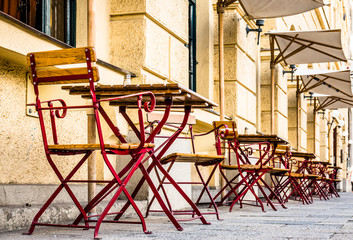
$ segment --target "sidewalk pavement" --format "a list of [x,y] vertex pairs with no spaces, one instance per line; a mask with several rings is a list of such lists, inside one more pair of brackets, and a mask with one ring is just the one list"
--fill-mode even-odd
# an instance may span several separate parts
[[[206,218],[212,225],[202,225],[199,220],[188,222],[182,222],[183,231],[177,231],[165,216],[152,216],[147,218],[147,229],[153,232],[145,235],[139,225],[115,224],[102,223],[100,231],[100,237],[105,240],[174,240],[207,240],[262,239],[334,239],[341,240],[345,239],[349,240],[353,239],[353,193],[340,193],[340,198],[333,198],[327,201],[315,199],[313,204],[309,205],[304,205],[299,202],[291,201],[286,204],[287,209],[284,209],[279,206],[277,211],[273,211],[270,207],[266,207],[266,212],[262,212],[259,207],[246,205],[241,209],[236,205],[231,213],[226,206],[220,208],[222,221],[217,221],[214,215],[206,215]],[[76,240],[93,239],[93,230],[87,230],[63,228],[43,227],[37,227],[31,236],[20,235],[25,230],[2,233],[0,235],[0,239],[13,240],[31,240],[74,239]]]

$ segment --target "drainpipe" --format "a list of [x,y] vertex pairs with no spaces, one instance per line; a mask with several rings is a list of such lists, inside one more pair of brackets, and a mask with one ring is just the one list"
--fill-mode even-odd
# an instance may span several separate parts
[[[95,34],[95,12],[96,0],[88,0],[87,18],[88,24],[88,46],[95,47],[96,43]],[[87,112],[87,129],[88,133],[87,138],[88,143],[92,144],[96,144],[96,127],[95,116],[92,109]],[[96,152],[94,151],[88,159],[88,180],[92,181],[96,180]],[[96,183],[92,182],[88,182],[88,201],[91,201],[96,195]],[[89,214],[90,215],[94,215],[96,212],[96,208],[93,208]]]

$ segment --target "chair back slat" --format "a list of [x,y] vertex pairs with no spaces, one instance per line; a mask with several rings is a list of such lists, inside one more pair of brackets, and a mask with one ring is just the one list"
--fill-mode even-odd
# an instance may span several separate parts
[[[97,60],[94,48],[90,47],[86,47],[82,48],[74,48],[59,50],[40,52],[32,52],[27,54],[28,65],[30,72],[30,77],[33,83],[34,91],[36,97],[35,104],[40,123],[44,145],[47,150],[49,145],[47,134],[50,130],[53,138],[52,142],[56,145],[59,144],[59,137],[56,126],[59,119],[65,118],[69,109],[83,109],[93,108],[93,105],[96,100],[95,93],[95,86],[93,81],[98,81],[99,79],[98,67],[95,65]],[[89,84],[92,104],[78,105],[67,106],[66,100],[72,101],[72,98],[63,99],[55,97],[51,98],[49,95],[50,100],[45,99],[45,101],[40,99],[47,94],[41,92],[48,91],[48,88],[43,88],[38,85],[69,84],[74,84],[76,83],[84,83]],[[44,114],[49,112],[50,124],[46,123],[44,116]]]
[[99,80],[98,68],[95,65],[96,60],[97,62],[95,51],[91,46],[86,48],[75,48],[42,52],[28,53],[27,56],[28,64],[32,70],[30,76],[32,81],[39,85],[59,84],[88,83],[90,78],[95,82]]
[[36,67],[45,67],[59,65],[75,64],[82,63],[86,63],[85,52],[86,49],[89,49],[90,52],[91,62],[96,62],[97,60],[94,48],[90,47],[84,48],[86,47],[82,48],[73,48],[60,50],[50,51],[46,51],[33,53],[29,53],[27,56],[28,63],[30,66],[30,57],[29,59],[30,54],[34,54],[35,59],[36,63]]
[[236,138],[238,135],[238,134],[235,121],[215,121],[214,120],[213,125],[215,128],[220,127],[220,131],[225,131],[225,127],[223,126],[222,128],[222,125],[226,125],[228,128],[228,134],[226,138],[231,138],[235,136]]
[[[52,68],[50,69],[38,69],[37,72],[37,77],[39,81],[38,83],[39,85],[58,84],[64,84],[79,83],[88,82],[88,79],[87,68],[70,68],[64,69]],[[92,67],[94,82],[99,81],[99,75],[97,67]],[[52,79],[52,81],[49,80]]]

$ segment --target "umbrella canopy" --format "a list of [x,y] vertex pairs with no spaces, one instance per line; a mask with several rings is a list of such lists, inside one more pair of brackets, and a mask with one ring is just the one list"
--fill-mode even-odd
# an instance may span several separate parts
[[304,70],[296,71],[295,75],[299,75],[302,79],[303,85],[300,90],[300,92],[310,92],[322,94],[339,97],[346,98],[351,98],[352,96],[351,81],[350,70],[324,72],[319,70],[320,71],[310,70],[312,71]]
[[286,16],[298,14],[304,12],[320,7],[324,6],[324,0],[294,0],[296,1],[290,0],[240,0],[240,3],[246,12],[249,17],[253,19],[268,18],[273,18]]
[[[270,36],[270,42],[275,41],[279,49],[280,52],[275,59],[273,54],[272,64],[276,64],[284,61],[286,65],[295,64],[304,64],[315,63],[330,62],[347,61],[342,47],[341,38],[341,32],[340,28],[335,30],[305,31],[272,32],[265,33]],[[274,53],[274,44],[271,44],[271,52]]]
[[321,97],[317,97],[318,101],[318,105],[315,110],[318,111],[324,109],[329,109],[348,108],[353,108],[353,98],[342,98],[333,96],[329,96],[323,97],[323,96]]

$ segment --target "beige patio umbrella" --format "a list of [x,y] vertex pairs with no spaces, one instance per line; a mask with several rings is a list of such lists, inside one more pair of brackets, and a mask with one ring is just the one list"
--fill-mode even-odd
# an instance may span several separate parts
[[[335,29],[333,30],[305,31],[270,32],[266,33],[270,38],[271,50],[271,63],[276,64],[283,61],[286,65],[295,64],[305,64],[312,63],[331,62],[346,61],[346,58],[342,48],[341,33],[341,29]],[[276,42],[280,52],[276,58],[274,58],[274,42]]]
[[300,77],[302,81],[302,85],[300,86],[299,93],[308,92],[316,93],[333,96],[341,98],[352,98],[351,79],[351,70],[335,71],[318,71],[306,69],[307,70],[298,70],[294,74]]
[[250,19],[256,19],[271,18],[288,16],[297,14],[305,12],[325,5],[324,0],[241,0],[239,1],[242,6]]
[[[306,64],[313,63],[332,62],[347,61],[342,47],[341,38],[341,29],[335,30],[304,31],[273,32],[266,33],[270,39],[271,63],[271,132],[274,133],[274,73],[275,65],[282,62],[287,65],[294,64]],[[300,96],[299,78],[297,75],[297,119],[299,116],[299,109],[300,101],[299,94]],[[297,148],[299,149],[300,144],[299,127],[299,121],[297,121]],[[275,42],[277,45],[280,53],[275,57]]]
[[332,109],[347,108],[353,108],[353,98],[344,98],[333,96],[320,96],[322,97],[317,97],[317,104],[315,107],[315,111],[317,111],[325,109],[329,109],[334,110]]
[[[324,0],[280,0],[238,0],[244,10],[247,14],[250,19],[261,18],[271,18],[287,16],[297,14],[311,10],[320,7],[324,6]],[[217,0],[217,4],[219,40],[219,95],[220,117],[221,120],[224,120],[225,115],[224,102],[224,54],[223,31],[223,15],[226,7],[237,1],[235,0]]]
[[[303,12],[319,7],[323,6],[323,0],[299,0],[293,1],[295,6],[290,1],[286,0],[239,0],[241,5],[247,13],[250,18],[259,18],[260,16],[264,18],[268,18],[286,16]],[[220,116],[220,120],[224,120],[225,116],[224,89],[224,51],[223,28],[223,16],[226,7],[235,2],[237,0],[217,0],[218,25],[219,41],[218,40],[219,46],[219,96]],[[272,102],[274,102],[274,89],[272,92]],[[273,129],[275,124],[272,124]],[[296,10],[292,11],[294,7]]]

